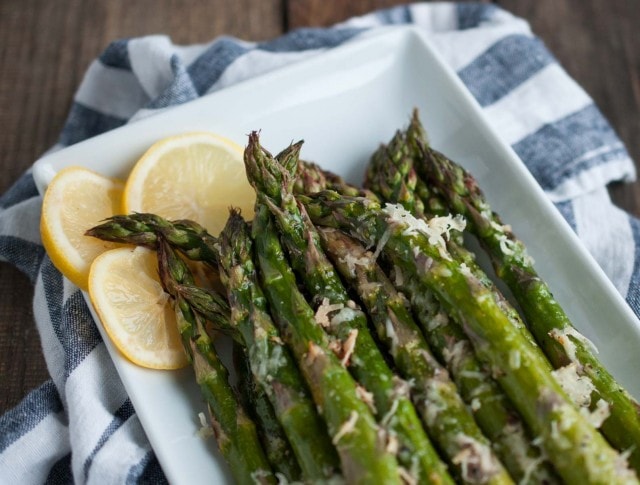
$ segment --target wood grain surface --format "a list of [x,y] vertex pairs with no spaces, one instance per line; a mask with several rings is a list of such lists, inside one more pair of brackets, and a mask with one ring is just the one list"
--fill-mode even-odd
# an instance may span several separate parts
[[[114,39],[151,34],[165,34],[180,44],[203,43],[223,34],[250,40],[268,39],[294,28],[306,26],[327,26],[353,16],[405,2],[390,0],[197,0],[13,0],[1,0],[0,5],[0,183],[0,194],[4,193],[31,164],[55,142],[65,120],[73,95],[88,65]],[[626,144],[634,160],[640,160],[640,39],[636,33],[640,12],[635,0],[501,0],[495,3],[526,19],[565,68],[591,96]],[[33,318],[32,305],[33,291],[29,279],[7,263],[0,263],[0,413],[16,405],[22,397],[49,377],[42,354],[40,341]],[[640,184],[615,184],[610,189],[614,200],[620,207],[640,216]]]

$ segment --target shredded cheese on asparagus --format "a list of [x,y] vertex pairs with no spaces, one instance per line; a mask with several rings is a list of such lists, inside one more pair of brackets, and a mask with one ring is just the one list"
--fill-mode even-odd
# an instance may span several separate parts
[[357,385],[356,389],[356,393],[359,398],[369,407],[373,414],[377,414],[377,410],[375,405],[373,393],[369,392],[361,385]]
[[358,335],[358,329],[352,329],[349,334],[342,346],[342,352],[341,363],[344,367],[347,365],[354,351],[357,337]]
[[459,366],[462,359],[469,354],[470,350],[468,346],[468,342],[464,340],[460,340],[450,347],[443,350],[443,357],[447,366],[451,369],[457,369]]
[[344,308],[344,305],[340,303],[330,304],[329,298],[324,298],[321,305],[317,309],[315,315],[315,321],[320,325],[325,328],[329,327],[331,323],[329,318],[329,314],[334,311]]
[[460,471],[462,479],[467,482],[483,483],[498,472],[498,468],[491,451],[490,447],[463,433],[458,433],[455,440],[461,450],[452,458],[452,463],[460,466]]
[[208,422],[204,413],[200,412],[198,416],[200,423],[200,427],[197,432],[198,436],[201,438],[206,439],[214,435],[214,432],[212,427]]
[[589,377],[578,373],[578,368],[577,363],[573,362],[570,364],[553,371],[552,374],[571,400],[579,407],[588,407],[591,403],[591,395],[596,388]]
[[356,274],[356,266],[362,266],[367,267],[372,264],[372,259],[370,253],[366,253],[361,257],[357,257],[350,253],[345,255],[342,261],[347,266],[349,273],[354,278]]
[[351,411],[349,419],[344,423],[342,425],[338,431],[334,436],[332,440],[333,444],[337,445],[340,440],[346,435],[353,432],[358,419],[360,415],[355,411]]
[[554,329],[549,332],[549,335],[563,347],[567,356],[570,361],[579,364],[576,354],[576,344],[569,336],[591,349],[594,353],[598,353],[597,347],[586,337],[572,327],[568,326],[563,329]]
[[601,427],[604,422],[610,415],[610,404],[602,399],[599,399],[596,403],[596,408],[592,411],[590,411],[586,408],[581,408],[580,412],[587,420],[587,421],[597,429]]
[[451,260],[446,247],[446,241],[449,239],[451,230],[463,231],[466,226],[466,221],[461,215],[451,216],[442,216],[434,217],[428,220],[415,218],[412,214],[399,204],[393,204],[387,203],[382,210],[387,216],[387,222],[391,225],[399,225],[404,227],[403,235],[414,235],[421,234],[427,237],[429,243],[437,248],[440,255],[443,259]]

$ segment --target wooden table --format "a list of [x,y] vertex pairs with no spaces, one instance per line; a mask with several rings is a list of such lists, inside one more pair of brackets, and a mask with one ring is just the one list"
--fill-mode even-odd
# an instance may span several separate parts
[[[114,39],[157,33],[167,34],[178,44],[203,43],[223,33],[249,40],[265,40],[300,26],[325,26],[368,11],[401,3],[395,0],[138,0],[1,0],[0,5],[0,148],[0,195],[47,149],[54,144],[63,125],[73,94],[90,62]],[[634,0],[501,0],[493,2],[526,19],[567,70],[589,93],[620,135],[635,160],[640,161],[640,48],[640,38],[636,33],[640,12]],[[0,413],[16,405],[26,393],[49,379],[32,313],[32,287],[27,278],[8,263],[0,263]],[[610,191],[616,203],[636,215],[640,215],[640,183],[612,186]]]

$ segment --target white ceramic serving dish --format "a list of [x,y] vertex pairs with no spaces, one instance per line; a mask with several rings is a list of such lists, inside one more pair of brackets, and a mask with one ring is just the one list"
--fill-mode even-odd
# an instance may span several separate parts
[[[302,156],[346,177],[349,181],[360,183],[369,155],[397,129],[407,125],[412,108],[419,108],[433,145],[474,173],[493,207],[527,245],[539,271],[578,329],[598,346],[602,360],[633,396],[640,397],[640,381],[635,374],[640,367],[640,325],[638,320],[550,202],[514,152],[492,131],[470,93],[430,46],[427,37],[412,27],[396,27],[363,37],[299,63],[285,67],[65,149],[37,161],[33,171],[39,190],[43,191],[57,171],[68,165],[82,165],[110,176],[124,177],[136,159],[154,142],[162,137],[195,130],[210,130],[226,136],[243,145],[250,130],[261,130],[261,143],[275,153],[296,139],[305,139]],[[206,411],[189,369],[176,372],[149,371],[128,363],[109,343],[107,336],[102,335],[149,439],[171,484],[221,483],[229,479],[228,470],[218,454],[213,438],[205,441],[198,436],[198,413]]]

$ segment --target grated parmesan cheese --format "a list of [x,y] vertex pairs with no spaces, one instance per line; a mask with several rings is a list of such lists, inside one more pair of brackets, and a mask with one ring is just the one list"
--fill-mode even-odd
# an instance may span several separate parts
[[397,334],[394,327],[392,319],[388,316],[385,321],[385,329],[386,337],[390,340],[391,344],[391,349],[392,355],[394,355],[398,345],[399,341]]
[[204,413],[200,412],[198,416],[200,424],[200,428],[198,429],[197,434],[201,439],[206,439],[214,435],[214,432],[212,427],[208,422]]
[[516,254],[514,249],[515,243],[511,240],[504,233],[498,237],[498,240],[502,253],[510,256]]
[[591,395],[596,388],[589,377],[585,375],[579,375],[578,370],[578,365],[574,362],[551,372],[561,387],[575,404],[580,407],[589,407],[591,403]]
[[342,425],[338,431],[333,437],[332,442],[335,445],[346,435],[353,432],[358,419],[360,415],[355,411],[351,411],[349,419],[344,423]]
[[404,227],[403,235],[414,235],[421,234],[427,237],[430,244],[436,247],[441,257],[447,260],[451,260],[446,247],[446,241],[449,240],[451,230],[463,231],[466,226],[466,221],[461,215],[451,216],[440,216],[434,217],[428,220],[416,218],[399,204],[391,204],[387,203],[382,211],[387,215],[387,222],[391,225],[399,225]]
[[350,275],[355,278],[356,274],[356,266],[361,266],[368,267],[372,265],[374,260],[371,257],[371,253],[366,253],[361,257],[355,257],[353,254],[349,253],[342,259],[342,263],[346,264]]
[[[253,356],[252,361],[258,363],[257,367],[251,366],[258,379],[270,382],[272,379],[271,373],[276,370],[285,365],[287,361],[281,346],[276,346],[270,347],[267,343],[267,338],[257,340],[251,350]],[[269,351],[271,347],[271,354]]]
[[610,415],[610,404],[602,399],[599,399],[596,403],[596,408],[591,412],[586,408],[581,408],[580,412],[587,420],[592,425],[597,429],[601,427],[604,422]]
[[346,366],[355,349],[356,340],[358,335],[358,329],[352,329],[349,334],[342,346],[342,357],[340,362],[344,366]]
[[[375,295],[379,292],[383,285],[379,282],[373,281],[368,281],[360,284],[360,289],[364,295]],[[356,306],[354,301],[353,307],[349,304],[348,307],[353,309],[357,309],[357,304]]]
[[441,266],[437,268],[437,274],[442,277],[447,278],[452,276],[452,272],[447,268],[443,266]]
[[462,479],[467,482],[476,483],[484,483],[499,471],[497,464],[494,459],[490,447],[479,442],[473,438],[463,433],[456,434],[456,442],[460,450],[452,459],[452,463],[460,466],[460,471]]
[[388,241],[391,236],[392,232],[392,228],[390,225],[385,231],[377,243],[376,248],[374,252],[371,257],[373,263],[377,260],[384,247]]
[[331,312],[344,308],[344,305],[342,303],[330,304],[329,298],[324,298],[321,304],[317,309],[314,317],[316,322],[324,328],[327,328],[331,322],[328,316]]
[[306,360],[311,364],[313,364],[316,359],[324,355],[324,352],[321,347],[316,344],[310,341],[308,351],[306,355]]
[[469,353],[468,342],[464,340],[460,340],[451,347],[445,348],[443,351],[443,357],[446,364],[452,371],[458,368],[462,359]]
[[391,407],[387,413],[382,417],[381,421],[381,425],[386,427],[389,423],[395,414],[398,408],[399,404],[398,400],[397,398],[393,400]]
[[373,393],[369,392],[362,386],[358,384],[356,387],[356,395],[371,409],[372,413],[377,414],[377,410],[375,405]]
[[393,433],[389,433],[387,438],[387,442],[385,447],[385,451],[393,455],[397,454],[399,450],[399,442],[395,434]]
[[414,387],[415,383],[414,379],[406,380],[394,375],[393,378],[393,396],[398,397],[409,398],[411,390]]
[[564,349],[567,356],[570,361],[580,364],[576,356],[576,344],[568,337],[572,337],[577,341],[583,344],[589,348],[595,353],[598,353],[598,349],[590,340],[579,332],[575,328],[568,326],[563,329],[554,329],[549,332],[549,336],[558,342]]
[[471,398],[476,397],[486,392],[491,390],[491,385],[485,382],[477,386],[472,389],[469,395]]
[[330,324],[335,327],[340,325],[345,322],[351,321],[357,318],[357,317],[363,313],[359,309],[355,309],[348,306],[346,307],[343,306],[330,320]]
[[431,379],[427,384],[424,403],[423,404],[425,411],[425,418],[427,426],[433,426],[437,421],[441,413],[446,410],[446,405],[439,397],[442,393],[440,388],[444,386],[444,384],[437,380]]
[[427,325],[429,332],[431,332],[441,326],[449,324],[449,317],[443,312],[438,312],[434,317],[430,319]]
[[629,468],[628,459],[635,449],[635,446],[633,446],[619,454],[615,461],[615,468],[618,476],[629,476],[634,472],[631,472]]
[[464,370],[459,372],[459,376],[469,379],[484,380],[487,376],[486,374],[480,371],[474,371]]
[[253,484],[259,485],[267,482],[267,478],[271,475],[271,472],[267,470],[257,470],[253,472],[252,472],[250,476],[252,481],[255,483]]
[[460,264],[459,269],[462,274],[466,277],[473,277],[473,275],[470,268],[464,262]]
[[512,232],[512,230],[511,226],[507,224],[503,225],[498,224],[495,220],[491,219],[489,222],[490,225],[494,230],[502,232]]
[[546,459],[546,457],[542,455],[538,456],[538,457],[531,459],[525,469],[524,473],[522,477],[518,483],[518,485],[525,485],[530,483],[533,473]]

